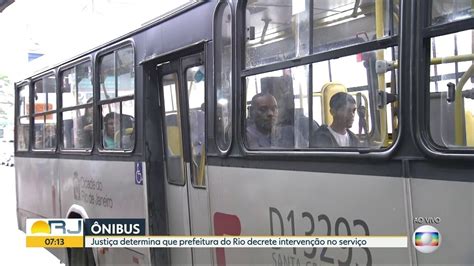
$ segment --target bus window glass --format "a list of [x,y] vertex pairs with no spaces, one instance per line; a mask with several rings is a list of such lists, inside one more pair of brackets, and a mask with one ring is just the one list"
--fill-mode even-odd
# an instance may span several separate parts
[[18,111],[17,126],[16,136],[17,142],[17,150],[21,150],[23,151],[28,150],[29,146],[29,121],[30,123],[29,112],[30,105],[29,102],[29,85],[24,85],[19,89],[17,105],[19,109]]
[[76,88],[76,77],[75,73],[74,68],[72,68],[62,72],[61,88],[62,96],[62,107],[68,107],[75,106],[76,104],[76,99],[77,95]]
[[55,110],[56,108],[56,81],[55,77],[51,75],[43,79],[44,85],[44,91],[46,94],[47,103],[46,108],[47,111]]
[[245,61],[248,68],[270,63],[277,62],[306,55],[309,53],[309,1],[273,0],[248,0],[246,7],[246,56]]
[[86,108],[77,107],[69,111],[62,112],[62,118],[61,129],[63,133],[62,136],[63,138],[61,147],[65,149],[91,149],[93,140],[93,109],[92,104],[93,98],[91,68],[91,62],[87,61],[63,71],[61,73],[62,108],[73,107],[84,104],[88,104]]
[[118,93],[118,97],[128,95],[134,95],[134,60],[133,49],[130,47],[128,47],[117,51],[117,72]]
[[34,100],[35,104],[34,113],[39,113],[54,110],[56,109],[56,87],[55,80],[54,76],[50,76],[34,82],[34,91],[35,95]]
[[100,62],[99,66],[100,72],[100,100],[108,99],[116,97],[115,90],[116,86],[115,73],[115,67],[114,52],[104,56],[100,58]]
[[[100,99],[99,103],[102,111],[102,147],[106,150],[121,150],[132,151],[135,145],[135,108],[134,99],[130,97],[134,95],[135,80],[134,61],[134,51],[132,46],[126,46],[103,56],[99,58],[100,88]],[[101,101],[115,99],[111,102],[105,103]]]
[[29,105],[30,107],[29,100],[29,89],[27,85],[26,85],[22,87],[19,92],[19,116],[25,116],[29,114]]
[[65,112],[64,111],[62,116],[63,146],[66,149],[90,149],[92,146],[93,135],[92,110],[92,106],[87,108],[83,108]]
[[77,95],[77,103],[78,105],[82,104],[86,104],[93,96],[92,81],[92,69],[91,62],[87,62],[81,64],[76,67]]
[[[344,0],[340,1],[328,0],[313,0],[313,52],[317,53],[355,44],[371,41],[385,37],[398,34],[399,6],[399,1],[374,1]],[[377,8],[383,11],[379,13],[376,12]]]
[[215,77],[216,99],[216,112],[215,116],[216,136],[217,146],[223,151],[229,149],[231,143],[232,135],[231,125],[232,123],[232,42],[232,19],[230,6],[226,4],[227,5],[222,5],[218,12],[216,22],[216,30],[217,34],[215,38]]
[[473,17],[474,2],[470,0],[432,0],[432,5],[431,24],[433,25],[442,24],[454,21],[461,20]]
[[49,114],[47,115],[38,115],[34,117],[34,149],[54,149],[56,146],[56,114]]
[[20,118],[19,121],[17,131],[17,149],[23,151],[28,150],[29,144],[29,124],[30,120],[29,117],[23,117],[25,118]]
[[200,65],[186,69],[186,76],[188,96],[189,117],[192,161],[192,181],[194,186],[204,186],[205,184],[205,127],[206,123],[205,114],[205,71],[204,66]]
[[[308,66],[302,66],[289,69],[280,70],[248,77],[246,80],[246,107],[245,130],[245,144],[250,149],[285,149],[308,148],[309,127],[310,125],[308,107]],[[313,120],[311,125],[315,130],[319,125]]]
[[131,150],[134,146],[135,135],[134,128],[135,123],[133,113],[134,115],[134,100],[121,102],[102,105],[102,140],[103,148],[107,150]]
[[33,112],[35,113],[39,113],[47,111],[46,110],[46,95],[44,92],[43,88],[43,84],[42,80],[37,80],[39,81],[34,82],[34,99],[33,97],[34,103],[34,108]]
[[177,74],[169,74],[162,77],[162,84],[164,100],[164,107],[165,111],[164,118],[164,134],[166,142],[165,154],[166,160],[166,171],[168,182],[181,185],[184,185],[184,166],[182,136],[182,131],[179,104],[177,96],[178,94],[178,78]]
[[[374,71],[376,63],[381,61],[394,62],[398,56],[397,48],[389,48],[384,50],[372,51],[331,60],[313,63],[313,118],[322,125],[321,129],[313,134],[311,141],[311,147],[320,148],[355,147],[368,147],[375,148],[389,146],[394,138],[392,134],[391,117],[390,112],[393,107],[391,103],[384,107],[378,105],[378,91],[382,90],[393,93],[397,93],[396,82],[390,82],[396,75],[395,70],[388,70],[379,74]],[[343,104],[352,105],[352,112],[348,115],[339,114],[336,110],[343,110],[338,108],[338,98],[347,101]],[[333,142],[333,140],[338,141],[339,133],[347,132],[349,139],[349,143]],[[383,55],[377,62],[377,56]],[[342,125],[345,119],[346,124]],[[351,75],[347,75],[350,71]],[[338,94],[344,96],[336,96]]]
[[443,147],[450,148],[474,148],[474,93],[473,88],[474,66],[473,62],[474,58],[474,47],[473,43],[474,33],[474,29],[450,34],[436,37],[431,39],[431,51],[430,84],[429,88],[430,94],[430,129],[432,140],[437,144]]

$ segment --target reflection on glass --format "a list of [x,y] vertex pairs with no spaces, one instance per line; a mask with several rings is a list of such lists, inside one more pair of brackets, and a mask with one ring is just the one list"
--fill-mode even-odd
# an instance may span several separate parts
[[470,0],[432,0],[432,13],[431,11],[432,19],[431,24],[434,25],[447,23],[451,22],[465,19],[473,17],[473,7],[474,3]]
[[162,85],[164,100],[165,118],[163,122],[165,130],[164,134],[166,142],[165,154],[166,160],[166,173],[169,182],[182,185],[184,184],[184,169],[183,148],[181,135],[182,129],[179,109],[178,90],[178,78],[176,74],[169,74],[162,77]]
[[16,137],[17,143],[17,149],[20,150],[28,150],[29,144],[29,118],[27,117],[25,118],[20,118],[19,122],[17,126],[17,139]]
[[204,66],[201,65],[186,69],[187,83],[189,116],[191,144],[192,162],[192,181],[195,186],[205,186],[205,116],[205,77]]
[[116,86],[115,79],[115,66],[114,53],[112,53],[101,57],[99,66],[100,72],[100,99],[103,100],[117,97],[116,96],[115,91]]
[[273,1],[263,0],[247,1],[246,12],[246,67],[252,67],[302,56],[307,55],[309,51],[309,1],[303,1],[279,0]]
[[220,18],[221,23],[216,23],[217,30],[215,31],[219,32],[216,37],[215,44],[216,56],[215,69],[216,77],[215,81],[216,95],[216,114],[215,118],[216,128],[216,138],[218,147],[224,151],[230,147],[232,135],[231,125],[232,123],[232,112],[231,108],[232,100],[232,92],[231,88],[232,78],[232,31],[231,10],[229,5],[226,5],[218,11],[218,22]]
[[92,81],[92,69],[91,62],[86,62],[81,64],[76,67],[77,85],[77,103],[78,105],[83,104],[90,102],[93,96]]
[[474,57],[474,47],[473,43],[474,29],[460,32],[436,37],[431,39],[431,57],[429,97],[430,104],[430,127],[431,137],[435,143],[441,146],[449,148],[474,148],[474,96],[473,85],[474,67],[473,63]]
[[21,116],[28,115],[29,113],[29,89],[27,85],[25,85],[20,89],[19,96],[19,116]]
[[92,148],[93,138],[93,124],[92,107],[88,107],[90,108],[85,108],[64,112],[62,118],[63,144],[63,148],[68,149],[88,149]]
[[[301,1],[281,0],[275,1],[263,0],[247,1],[246,12],[246,64],[247,68],[278,62],[308,55],[310,51],[310,38],[312,34],[312,52],[317,53],[366,42],[373,41],[398,34],[399,20],[399,0],[389,1],[323,0],[313,0],[313,9],[309,11],[309,1]],[[313,18],[312,29],[310,29],[310,11]]]
[[128,47],[117,51],[117,61],[119,65],[117,66],[118,76],[117,80],[118,84],[118,97],[128,95],[134,95],[134,64],[133,49],[130,47]]
[[[314,11],[313,50],[315,53],[334,49],[355,44],[375,40],[388,36],[398,34],[399,16],[399,1],[365,1],[345,0],[341,1],[325,0],[314,0]],[[381,12],[377,12],[378,5],[382,5]],[[388,3],[392,3],[391,7]]]
[[61,77],[62,77],[61,81],[62,103],[62,107],[66,107],[75,106],[76,104],[76,99],[77,95],[76,90],[76,77],[74,68],[72,68],[62,72]]
[[34,117],[34,149],[54,149],[56,146],[56,140],[57,142],[56,135],[57,137],[56,130],[56,116],[51,114],[52,115],[40,115]]

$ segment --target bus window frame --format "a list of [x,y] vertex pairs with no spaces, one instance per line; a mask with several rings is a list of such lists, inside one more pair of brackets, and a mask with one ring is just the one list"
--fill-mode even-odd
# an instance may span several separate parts
[[[134,152],[138,144],[138,133],[142,132],[137,127],[137,116],[138,112],[137,99],[137,67],[136,48],[134,40],[131,37],[112,45],[99,50],[94,56],[93,65],[93,74],[94,106],[97,113],[94,125],[98,130],[94,129],[95,134],[94,135],[94,143],[97,143],[96,147],[100,155],[116,155],[131,156]],[[128,95],[101,100],[100,97],[100,58],[110,53],[115,54],[119,50],[127,47],[131,47],[133,51],[134,88],[133,95]],[[125,101],[133,100],[134,104],[134,144],[131,150],[119,149],[104,149],[102,141],[102,133],[101,135],[103,121],[102,110],[102,105],[125,102]],[[116,83],[115,86],[119,86]]]
[[[58,97],[58,85],[59,85],[57,72],[56,69],[52,69],[35,76],[31,78],[30,91],[32,94],[30,97],[32,105],[33,106],[29,109],[33,111],[31,114],[30,122],[31,130],[30,128],[31,134],[32,139],[30,139],[31,151],[34,153],[40,153],[53,154],[58,151],[58,139],[56,136],[56,144],[53,148],[49,149],[36,149],[34,143],[35,133],[34,135],[35,118],[36,116],[56,115],[56,127],[55,132],[58,137],[58,108],[59,104]],[[34,104],[35,106],[34,96],[33,96],[35,92],[34,88],[34,84],[39,81],[51,76],[55,77],[56,109],[49,111],[37,113],[34,112]]]
[[[429,87],[430,71],[429,63],[431,59],[431,40],[436,37],[468,30],[474,30],[474,17],[467,18],[462,20],[457,20],[450,23],[431,25],[431,3],[423,1],[416,1],[416,17],[420,19],[422,23],[415,23],[416,27],[416,34],[419,38],[416,43],[415,52],[423,57],[416,64],[415,69],[421,70],[422,77],[418,79],[416,88],[422,88],[414,91],[416,92],[414,102],[416,103],[415,116],[413,123],[414,134],[416,142],[423,153],[429,157],[436,159],[474,159],[474,149],[470,148],[451,148],[442,146],[436,143],[431,136],[430,122],[430,105],[429,101],[430,93]],[[419,123],[414,122],[419,120]]]
[[[33,134],[32,131],[32,118],[33,120],[32,112],[34,109],[32,103],[33,99],[32,92],[32,83],[30,79],[27,79],[14,84],[15,92],[15,101],[14,118],[15,124],[14,129],[15,127],[14,134],[14,150],[15,154],[26,154],[32,152],[32,141],[31,139]],[[28,138],[27,149],[23,150],[19,150],[17,145],[18,139],[18,124],[21,118],[28,118]],[[20,116],[20,112],[19,110],[20,106],[19,104],[20,90],[26,86],[28,91],[28,115],[24,116]]]
[[[92,55],[87,55],[71,62],[60,66],[58,69],[58,80],[59,86],[57,92],[57,97],[60,105],[58,105],[58,118],[60,123],[59,126],[60,127],[58,135],[60,140],[60,145],[58,142],[58,147],[59,153],[64,154],[78,154],[91,155],[94,149],[95,145],[96,117],[96,106],[95,104],[96,100],[94,87],[95,71],[94,67],[94,63]],[[91,80],[92,86],[93,100],[92,104],[84,104],[66,107],[62,107],[62,93],[60,91],[62,84],[62,76],[63,72],[75,67],[86,62],[91,62],[92,76]],[[64,137],[62,129],[63,123],[62,116],[64,112],[78,110],[82,109],[88,107],[86,106],[91,106],[93,109],[93,126],[92,141],[92,145],[90,149],[68,149],[63,146]]]
[[[214,125],[212,129],[214,136],[214,144],[217,149],[218,155],[222,157],[226,157],[229,153],[234,143],[234,125],[237,121],[234,114],[235,98],[234,82],[236,74],[235,59],[234,61],[235,55],[236,40],[235,27],[235,18],[233,4],[226,0],[220,0],[216,6],[214,10],[213,16],[212,35],[214,39],[213,48],[212,46],[214,56],[212,61],[214,73],[213,78],[213,97],[214,113],[213,111],[212,121]],[[225,9],[226,7],[230,7],[231,23],[231,55],[231,74],[232,72],[230,83],[231,96],[230,111],[231,122],[229,132],[230,130],[230,143],[228,144],[226,149],[221,149],[217,142],[218,135],[217,130],[217,100],[217,90],[215,84],[217,84],[217,73],[215,73],[215,68],[217,61],[221,59],[220,53],[216,49],[216,41],[218,36],[220,36],[220,32],[216,32],[216,24],[222,22],[218,16],[220,12],[224,12],[220,9]],[[222,29],[221,25],[218,29]]]
[[[309,70],[313,63],[334,59],[359,53],[398,47],[399,51],[399,55],[398,60],[403,61],[402,58],[401,48],[402,32],[401,28],[403,24],[401,21],[397,34],[385,36],[379,39],[337,48],[332,50],[315,53],[310,52],[308,55],[278,62],[274,62],[255,67],[246,67],[245,57],[246,53],[245,36],[246,18],[246,7],[247,1],[238,1],[236,13],[236,22],[234,28],[239,29],[235,31],[235,48],[237,51],[236,58],[240,58],[236,63],[236,88],[240,88],[240,92],[235,95],[237,104],[235,111],[236,114],[241,114],[246,111],[246,83],[245,79],[250,76],[300,66],[308,65]],[[344,148],[315,148],[299,149],[295,148],[291,149],[272,149],[256,150],[247,148],[245,144],[245,116],[241,116],[236,122],[236,132],[237,144],[245,157],[254,157],[285,158],[289,155],[300,158],[322,158],[326,157],[339,158],[372,158],[387,159],[391,157],[399,147],[400,137],[404,123],[400,112],[399,113],[398,134],[389,147],[376,149],[370,148],[356,148],[352,147]],[[398,85],[398,106],[399,112],[404,104],[402,97],[402,87]],[[404,81],[401,78],[404,67],[400,64],[397,76],[399,85]],[[404,7],[408,5],[405,1],[401,1],[400,16],[406,11]],[[313,26],[313,16],[311,11],[309,24]],[[312,50],[312,34],[310,34],[309,45]],[[310,74],[307,82],[312,82],[312,78]],[[313,84],[309,84],[309,91]],[[312,0],[310,6],[312,8]]]

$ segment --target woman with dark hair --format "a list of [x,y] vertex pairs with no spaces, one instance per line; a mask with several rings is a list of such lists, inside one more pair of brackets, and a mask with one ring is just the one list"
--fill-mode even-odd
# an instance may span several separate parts
[[112,112],[107,114],[104,118],[103,122],[104,124],[103,129],[104,127],[103,134],[103,144],[105,149],[114,149],[116,148],[115,137],[115,122],[116,114]]

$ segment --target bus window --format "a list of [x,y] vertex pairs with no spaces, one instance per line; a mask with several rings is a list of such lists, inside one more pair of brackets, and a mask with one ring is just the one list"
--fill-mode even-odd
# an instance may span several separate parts
[[186,70],[186,76],[188,96],[189,119],[190,129],[190,139],[192,159],[192,181],[194,186],[205,186],[205,154],[206,150],[205,133],[206,117],[205,112],[205,70],[203,65],[192,67]]
[[35,149],[52,150],[56,148],[56,135],[56,84],[54,75],[50,75],[38,80],[33,83],[34,85],[34,138],[33,140]]
[[28,85],[23,85],[19,90],[18,97],[19,95],[18,104],[18,109],[19,107],[18,114],[19,114],[17,122],[17,150],[26,151],[29,147],[29,125],[30,121],[29,116],[29,106],[30,108],[29,99],[29,89]]
[[93,142],[93,103],[92,78],[91,62],[86,62],[60,72],[61,81],[62,103],[62,108],[67,108],[67,111],[61,111],[62,117],[62,135],[63,139],[62,144],[62,149],[91,149]]
[[460,32],[439,36],[431,38],[431,60],[429,84],[430,118],[430,131],[432,140],[439,146],[447,148],[474,148],[474,91],[473,87],[474,67],[474,47],[473,42],[474,34],[474,30],[467,30]]
[[117,61],[119,62],[120,68],[118,71],[119,73],[117,80],[117,93],[118,97],[123,96],[129,95],[133,95],[135,86],[134,85],[134,67],[133,62],[134,58],[133,53],[133,49],[130,47],[128,47],[117,51]]
[[162,81],[165,113],[164,124],[165,132],[164,132],[166,143],[165,155],[166,161],[166,171],[168,182],[180,185],[184,185],[185,180],[184,177],[184,165],[182,137],[182,129],[178,95],[178,78],[177,74],[170,74],[163,76]]
[[[313,117],[319,122],[330,130],[336,114],[331,105],[332,98],[339,92],[343,92],[349,94],[348,101],[354,103],[356,108],[350,123],[346,126],[346,130],[358,141],[348,146],[352,146],[378,148],[384,146],[388,146],[393,139],[392,132],[392,127],[390,110],[393,108],[393,102],[388,104],[387,112],[377,104],[377,100],[379,91],[388,89],[397,94],[396,79],[392,82],[392,78],[397,76],[394,69],[386,71],[385,73],[376,73],[375,69],[377,62],[376,58],[377,50],[316,63],[313,64]],[[382,50],[385,59],[390,62],[394,62],[398,57],[397,51],[396,47]],[[317,131],[312,139],[312,147],[329,147],[318,140]],[[384,131],[382,128],[385,122],[388,128]],[[383,83],[380,83],[380,79],[383,79]],[[389,134],[381,134],[386,131]],[[347,75],[350,71],[351,75]]]
[[119,150],[132,151],[135,145],[135,108],[134,95],[135,89],[134,52],[132,46],[126,46],[99,57],[99,61],[100,105],[102,116],[102,135],[101,133],[103,150]]
[[432,0],[432,5],[431,24],[434,25],[441,24],[473,17],[473,13],[472,12],[474,7],[474,3],[470,0]]
[[133,114],[134,112],[134,100],[130,101],[126,101],[103,105],[102,114],[103,119],[102,130],[102,143],[104,148],[110,150],[131,150],[134,146],[135,137],[134,136],[134,127],[135,123]]
[[228,4],[224,4],[219,7],[215,24],[216,28],[215,45],[215,83],[216,93],[215,136],[218,148],[222,151],[227,151],[230,147],[232,136],[232,80],[232,20],[231,9]]
[[[345,0],[340,1],[326,0],[314,0],[311,11],[309,7],[309,1],[300,1],[280,0],[276,1],[256,0],[247,2],[246,9],[246,67],[251,68],[266,64],[278,62],[305,56],[311,53],[318,53],[352,45],[381,39],[398,34],[399,16],[399,0],[389,1],[367,1]],[[309,21],[312,16],[313,22]]]
[[[342,1],[324,0],[313,0],[313,26],[313,53],[322,52],[354,44],[366,42],[389,36],[398,34],[399,4],[399,0],[391,1],[366,1],[346,0]],[[376,11],[380,4],[382,6],[380,15]],[[377,33],[377,23],[381,23],[382,25]],[[378,15],[380,20],[375,20]]]
[[258,0],[247,2],[246,11],[246,67],[253,67],[268,63],[277,62],[301,56],[307,55],[309,51],[309,28],[307,27],[309,19],[309,1],[301,1],[279,0],[275,1]]
[[115,76],[114,57],[115,53],[111,53],[102,57],[100,60],[100,99],[107,99],[116,97],[115,90],[116,84]]
[[[308,100],[308,66],[302,66],[289,69],[280,70],[253,76],[247,77],[246,81],[247,87],[247,91],[245,129],[245,143],[248,148],[253,149],[281,149],[308,148],[309,125]],[[313,122],[314,128],[318,126],[314,120]]]

